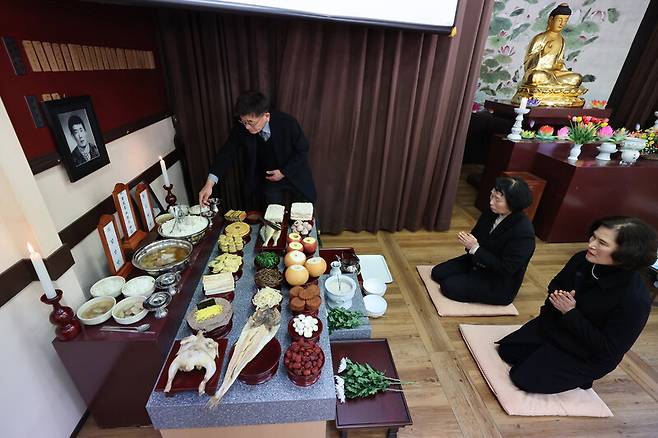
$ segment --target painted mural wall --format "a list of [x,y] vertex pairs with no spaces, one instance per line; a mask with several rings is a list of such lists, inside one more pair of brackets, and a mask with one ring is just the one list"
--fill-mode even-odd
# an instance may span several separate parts
[[[566,40],[565,63],[568,68],[583,75],[583,86],[589,90],[584,97],[588,102],[592,100],[607,100],[614,86],[641,21],[646,11],[649,0],[579,0],[568,2],[573,14],[562,33]],[[475,100],[480,103],[486,100],[509,101],[516,91],[519,82],[523,76],[523,61],[527,47],[533,36],[546,30],[547,21],[551,10],[561,2],[557,1],[525,0],[497,0],[494,4],[494,9],[480,74]]]

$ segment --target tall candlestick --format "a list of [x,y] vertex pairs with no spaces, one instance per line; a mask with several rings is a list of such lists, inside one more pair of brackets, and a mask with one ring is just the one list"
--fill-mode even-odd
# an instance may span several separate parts
[[521,100],[519,109],[526,109],[527,105],[528,98],[524,97]]
[[169,186],[170,184],[170,182],[166,166],[165,162],[161,156],[159,157],[160,165],[162,170],[162,174],[164,179],[164,184],[165,186]]
[[30,258],[38,277],[47,298],[52,300],[52,299],[56,298],[57,294],[52,283],[52,281],[47,270],[40,254],[34,250],[30,243],[27,243],[27,246],[30,253]]

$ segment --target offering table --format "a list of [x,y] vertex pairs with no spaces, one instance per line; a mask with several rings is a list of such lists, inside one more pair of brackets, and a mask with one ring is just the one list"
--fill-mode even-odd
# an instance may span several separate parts
[[[217,215],[202,241],[195,246],[189,260],[190,264],[181,274],[180,288],[167,308],[169,312],[165,318],[156,319],[152,312],[133,326],[149,323],[151,333],[130,333],[102,332],[98,330],[104,325],[117,325],[112,318],[97,326],[82,326],[81,332],[75,339],[68,341],[53,340],[53,346],[85,402],[96,423],[101,427],[114,427],[148,425],[150,421],[145,405],[156,379],[170,349],[194,290],[204,272],[208,259],[215,245],[224,219]],[[145,274],[134,269],[131,277]],[[152,232],[150,238],[154,239],[157,233]]]
[[[292,316],[289,308],[287,287],[282,284],[281,323],[276,336],[281,345],[282,352],[277,371],[271,381],[258,385],[249,385],[237,380],[214,409],[205,406],[210,398],[207,394],[200,395],[196,392],[180,392],[168,397],[164,392],[153,391],[146,406],[153,424],[164,437],[200,437],[204,436],[257,437],[269,436],[302,437],[324,437],[326,433],[326,421],[335,419],[336,410],[331,355],[328,332],[327,313],[324,297],[318,315],[324,327],[318,343],[325,355],[325,362],[319,380],[310,387],[298,387],[288,378],[283,362],[283,354],[292,342],[287,331],[288,322]],[[233,326],[228,336],[228,351],[236,341],[247,320],[255,310],[251,300],[257,289],[254,282],[255,267],[253,262],[259,227],[254,224],[251,231],[251,240],[244,248],[242,277],[236,282],[235,297],[233,301]],[[205,297],[202,285],[199,281],[189,306],[190,310]],[[180,339],[194,333],[184,320],[175,338]],[[225,354],[221,368],[217,369],[222,383],[228,362],[228,354]],[[212,257],[219,255],[219,249],[215,246]],[[317,236],[314,228],[312,235]],[[281,260],[280,269],[284,266]]]

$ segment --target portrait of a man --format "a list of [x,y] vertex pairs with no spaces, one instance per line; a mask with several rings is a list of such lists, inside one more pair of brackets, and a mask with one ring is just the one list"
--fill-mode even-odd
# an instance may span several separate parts
[[94,142],[93,136],[88,131],[82,119],[77,115],[72,115],[68,117],[67,127],[70,134],[73,138],[75,142],[75,146],[71,151],[71,156],[73,163],[76,167],[81,165],[91,160],[99,157],[99,152],[97,147]]
[[109,158],[90,96],[78,96],[44,102],[48,121],[54,137],[55,145],[71,181],[74,182],[94,172],[109,163]]

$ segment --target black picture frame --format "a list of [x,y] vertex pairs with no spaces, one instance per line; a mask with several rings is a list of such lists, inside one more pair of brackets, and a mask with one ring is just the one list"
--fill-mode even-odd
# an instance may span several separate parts
[[90,96],[77,96],[44,102],[45,111],[47,120],[54,137],[57,150],[71,182],[77,181],[110,163],[103,137],[95,114]]

